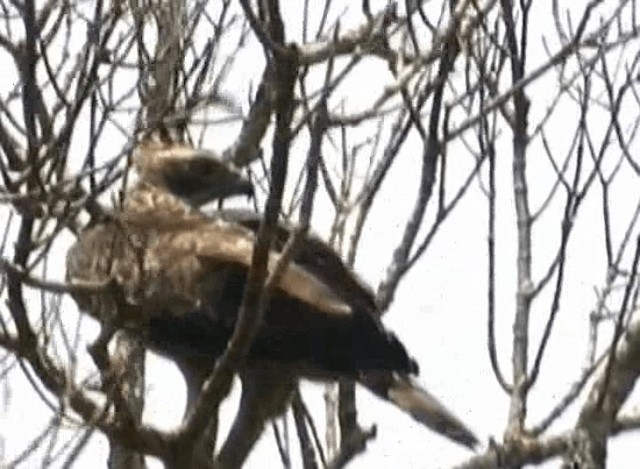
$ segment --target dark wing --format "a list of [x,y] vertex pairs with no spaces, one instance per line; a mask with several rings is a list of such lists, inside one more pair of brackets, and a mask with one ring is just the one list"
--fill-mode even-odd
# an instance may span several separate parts
[[[294,366],[303,375],[323,377],[355,376],[363,370],[392,370],[410,373],[417,373],[417,367],[397,338],[384,328],[377,317],[346,302],[329,286],[296,261],[289,265],[271,296],[265,312],[264,321],[249,351],[249,359]],[[149,341],[159,352],[174,356],[182,353],[195,356],[210,356],[213,360],[221,354],[233,330],[242,298],[248,270],[251,264],[254,238],[251,232],[237,225],[218,220],[192,230],[161,237],[150,250],[151,263],[161,266],[162,285],[153,290],[180,290],[193,297],[193,308],[176,313],[170,302],[150,316]],[[279,261],[279,254],[273,252],[269,258],[272,267]]]

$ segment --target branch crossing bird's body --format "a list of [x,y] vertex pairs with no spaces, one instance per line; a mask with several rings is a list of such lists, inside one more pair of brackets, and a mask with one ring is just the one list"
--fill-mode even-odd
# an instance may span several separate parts
[[[68,253],[67,274],[69,279],[111,285],[102,292],[76,292],[74,297],[80,307],[102,321],[109,321],[136,332],[151,349],[174,360],[187,376],[197,376],[198,386],[212,369],[217,358],[224,352],[234,327],[252,257],[255,234],[261,220],[257,215],[236,211],[220,212],[208,217],[192,207],[208,197],[191,197],[190,191],[204,192],[195,184],[191,189],[183,184],[179,188],[163,182],[160,160],[141,160],[138,167],[142,179],[129,195],[124,208],[108,220],[87,229]],[[474,435],[431,395],[416,385],[410,377],[418,372],[417,365],[397,338],[382,325],[371,291],[342,263],[337,255],[319,239],[309,236],[286,269],[271,295],[262,323],[250,348],[241,373],[254,376],[252,383],[283,377],[285,382],[277,392],[285,399],[298,377],[317,379],[351,378],[357,380],[376,394],[391,401],[431,428],[464,445],[473,447],[477,441]],[[278,227],[269,263],[273,268],[291,230],[283,225]],[[246,188],[233,173],[226,182],[227,192],[244,192]],[[284,409],[281,401],[271,412],[263,411],[266,420]],[[237,448],[229,451],[229,466],[242,463],[232,459]],[[172,175],[182,166],[169,158]],[[256,439],[262,428],[261,424],[254,429],[252,438]],[[152,164],[154,171],[146,170],[144,164]],[[256,370],[264,370],[259,378],[255,378]]]
[[[191,222],[186,229],[176,225],[171,217],[166,225],[160,216],[157,220],[145,219],[143,223],[117,218],[110,224],[102,224],[90,229],[69,253],[69,271],[71,278],[103,282],[113,279],[121,289],[124,301],[135,313],[122,318],[125,326],[138,329],[156,350],[169,356],[200,356],[214,359],[222,354],[232,333],[240,303],[253,248],[253,234],[242,227],[225,221],[201,219],[199,223]],[[363,310],[353,309],[322,282],[302,268],[294,264],[289,267],[272,295],[264,322],[249,352],[249,359],[260,359],[301,367],[301,373],[323,377],[356,376],[359,371],[384,369],[416,374],[417,366],[394,335],[386,331],[377,318]],[[84,309],[96,310],[95,302],[105,302],[98,293],[75,295]],[[274,253],[270,263],[275,264],[279,255]],[[111,290],[105,290],[104,296],[112,296]]]

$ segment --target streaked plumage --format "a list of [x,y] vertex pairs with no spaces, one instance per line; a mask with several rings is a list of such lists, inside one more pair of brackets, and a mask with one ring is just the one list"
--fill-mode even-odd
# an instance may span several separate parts
[[[116,315],[118,325],[137,332],[150,348],[175,360],[187,377],[199,383],[206,377],[225,348],[233,330],[252,254],[259,217],[242,211],[223,211],[207,217],[197,210],[201,204],[226,195],[250,192],[247,184],[238,173],[219,163],[210,163],[210,154],[189,152],[183,146],[175,153],[164,143],[139,149],[136,162],[141,180],[128,196],[123,210],[109,220],[86,230],[68,253],[67,274],[69,279],[112,284],[104,293],[76,293],[74,297],[80,308],[103,322]],[[265,420],[281,412],[297,377],[328,379],[343,377],[356,379],[376,394],[391,401],[431,428],[471,448],[477,443],[475,436],[434,398],[416,385],[410,377],[418,372],[417,365],[397,338],[382,326],[372,293],[322,240],[310,236],[298,252],[275,288],[241,374],[252,379],[243,379],[243,412],[262,413],[250,439],[257,438]],[[282,224],[277,233],[269,263],[274,266],[290,230]],[[231,445],[226,466],[241,464],[232,457],[238,448]],[[259,404],[261,398],[275,401],[269,412]],[[233,428],[240,434],[241,414]],[[271,383],[258,392],[255,383]],[[193,171],[198,174],[193,185],[188,184]],[[217,183],[225,190],[210,188]]]

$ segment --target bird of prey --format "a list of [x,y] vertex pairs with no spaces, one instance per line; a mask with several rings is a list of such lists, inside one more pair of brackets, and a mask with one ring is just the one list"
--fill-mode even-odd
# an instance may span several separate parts
[[[210,216],[199,211],[201,205],[226,196],[251,193],[251,186],[238,172],[216,159],[214,154],[182,145],[148,141],[137,148],[134,162],[140,180],[128,193],[122,209],[84,231],[67,255],[67,279],[111,285],[103,291],[73,291],[79,308],[98,319],[135,332],[149,348],[175,361],[191,385],[190,400],[224,351],[233,331],[249,269],[260,216],[241,211],[222,211]],[[340,259],[321,239],[309,234],[275,286],[255,338],[239,371],[243,384],[241,407],[221,455],[226,467],[239,467],[243,461],[234,458],[258,439],[265,422],[283,412],[299,377],[324,380],[352,378],[380,397],[390,401],[433,430],[472,449],[478,442],[473,433],[435,398],[412,380],[419,368],[398,338],[384,327],[371,290]],[[291,230],[284,224],[278,227],[269,263],[275,266]]]

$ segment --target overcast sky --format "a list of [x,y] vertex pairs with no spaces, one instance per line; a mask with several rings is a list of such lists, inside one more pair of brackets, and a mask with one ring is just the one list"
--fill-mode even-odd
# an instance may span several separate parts
[[[500,389],[491,370],[486,345],[487,300],[487,209],[480,185],[476,180],[467,196],[442,227],[429,250],[403,282],[385,319],[386,326],[395,331],[421,366],[420,382],[436,395],[477,433],[485,446],[489,438],[500,440],[506,424],[509,399]],[[601,211],[597,192],[588,197],[579,216],[567,260],[566,287],[557,324],[538,385],[531,395],[528,423],[538,422],[575,381],[586,352],[589,315],[596,301],[595,289],[604,284],[606,269],[602,250],[592,248],[602,244]],[[471,453],[425,429],[400,411],[358,389],[359,420],[363,426],[378,424],[378,437],[370,443],[367,451],[349,466],[353,468],[387,467],[418,468],[448,467],[466,460]],[[418,166],[422,149],[416,144],[414,153],[409,146],[392,171],[379,200],[375,203],[356,262],[356,271],[374,286],[380,281],[413,204],[418,185]],[[498,152],[498,231],[497,334],[501,368],[510,376],[511,337],[516,285],[515,275],[516,235],[511,183],[511,135],[506,131],[500,138]],[[21,372],[13,372],[10,379],[0,380],[0,436],[5,460],[12,460],[52,418]],[[172,429],[182,417],[185,388],[177,369],[163,359],[149,359],[145,419],[161,428]],[[354,74],[344,91],[348,108],[355,109],[373,100],[392,77],[383,65],[367,62]],[[552,206],[541,227],[534,232],[534,252],[541,253],[534,263],[534,277],[539,278],[551,255],[560,237],[557,222],[562,206]],[[248,47],[232,76],[230,93],[245,97],[259,79],[263,65],[260,49]],[[535,143],[529,153],[532,205],[539,204],[553,182],[553,172],[542,156],[540,141]],[[545,2],[533,2],[534,30],[530,42],[529,70],[546,60],[542,41],[549,15]],[[575,102],[557,108],[548,128],[547,139],[558,148],[566,148],[567,126],[576,119]],[[618,185],[613,213],[618,240],[634,206],[624,202],[630,193],[637,199],[637,182],[630,177]],[[535,124],[550,103],[549,87],[557,86],[553,72],[526,90],[532,102],[530,122]],[[610,468],[637,468],[630,455],[640,442],[636,433],[611,441]],[[256,451],[251,455],[247,467],[260,468],[267,460],[273,465],[278,459],[272,431],[267,429]],[[76,467],[94,467],[104,464],[108,450],[105,438],[95,436]],[[323,385],[304,383],[302,393],[323,433]],[[221,150],[235,138],[236,126],[212,128],[206,145]],[[332,213],[320,194],[314,214],[314,230],[325,236]],[[459,156],[449,149],[451,174],[466,174],[473,162],[460,145]],[[549,294],[532,316],[532,341],[537,345],[546,316]],[[341,20],[345,29],[360,22],[359,2],[345,8]],[[223,433],[234,414],[238,396],[238,385],[222,410]],[[293,1],[287,12],[291,40],[300,39],[295,27],[301,15]],[[574,425],[579,407],[573,408],[552,427],[551,433]],[[562,6],[582,13],[585,1]],[[89,323],[84,341],[89,341],[98,328]],[[350,2],[337,2],[332,11],[339,12]],[[552,30],[545,38],[552,47],[556,42]],[[65,251],[61,251],[56,265],[62,266]],[[65,299],[64,312],[75,307]]]

